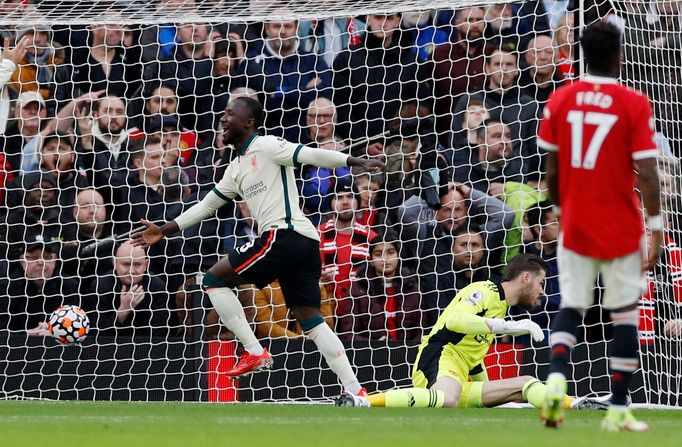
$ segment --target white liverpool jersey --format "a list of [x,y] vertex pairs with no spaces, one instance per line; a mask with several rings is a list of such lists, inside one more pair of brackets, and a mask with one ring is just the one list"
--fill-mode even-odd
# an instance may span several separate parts
[[261,136],[254,133],[245,144],[239,156],[234,159],[227,168],[223,178],[216,186],[214,191],[225,200],[240,196],[245,200],[252,215],[258,224],[259,235],[273,228],[291,229],[304,236],[319,241],[319,236],[315,227],[304,215],[299,206],[299,197],[293,168],[300,165],[299,157],[303,148],[307,152],[313,149],[272,136]]

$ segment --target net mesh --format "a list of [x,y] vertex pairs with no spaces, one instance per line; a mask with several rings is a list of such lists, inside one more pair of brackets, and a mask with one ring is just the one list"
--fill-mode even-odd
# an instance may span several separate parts
[[[679,222],[681,131],[680,10],[677,2],[543,2],[501,3],[460,0],[456,2],[312,1],[110,1],[0,2],[0,26],[11,57],[13,44],[28,35],[31,47],[16,65],[0,71],[0,157],[3,211],[0,310],[0,398],[250,401],[317,400],[340,393],[340,385],[287,308],[279,284],[240,287],[238,296],[256,334],[275,356],[274,370],[235,382],[225,375],[241,351],[200,287],[205,271],[234,249],[253,242],[258,230],[244,201],[234,201],[205,222],[141,253],[123,242],[142,219],[160,223],[173,219],[212,190],[231,158],[222,140],[220,120],[229,99],[244,95],[258,99],[265,107],[264,133],[315,147],[380,158],[388,165],[384,176],[342,169],[299,168],[296,174],[302,209],[320,232],[322,314],[343,340],[361,383],[372,391],[408,385],[418,342],[456,292],[472,281],[500,277],[504,263],[520,252],[538,253],[550,263],[545,297],[530,317],[547,331],[560,302],[555,255],[558,224],[546,199],[543,152],[535,145],[539,117],[551,91],[576,79],[581,69],[576,39],[580,26],[605,18],[624,27],[625,57],[622,81],[646,93],[654,104],[666,230],[665,251],[640,302],[641,363],[632,396],[639,403],[679,406],[682,257]],[[588,312],[574,356],[573,392],[581,394],[609,392],[606,345],[612,331],[608,315],[595,305]],[[522,337],[498,337],[485,358],[491,380],[529,374],[545,379],[549,360],[548,346]],[[92,330],[81,345],[63,347],[46,335],[43,323],[62,304],[76,304],[87,312]],[[347,184],[355,190],[355,201],[343,199]],[[528,318],[530,313],[512,310],[512,318]],[[595,301],[604,289],[597,283]]]

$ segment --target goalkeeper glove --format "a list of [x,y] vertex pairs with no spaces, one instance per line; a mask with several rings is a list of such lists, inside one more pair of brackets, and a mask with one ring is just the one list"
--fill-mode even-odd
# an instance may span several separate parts
[[520,335],[530,334],[534,341],[539,342],[544,340],[545,336],[543,331],[539,325],[529,319],[527,319],[516,321],[510,321],[494,318],[492,319],[487,319],[486,321],[491,329],[491,333],[502,334],[506,334],[515,336]]

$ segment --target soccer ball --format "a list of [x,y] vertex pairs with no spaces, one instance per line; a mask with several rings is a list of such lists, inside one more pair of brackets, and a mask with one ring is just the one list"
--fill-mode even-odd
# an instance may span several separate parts
[[88,334],[90,325],[89,319],[84,311],[79,307],[71,305],[66,305],[58,308],[52,313],[48,321],[48,329],[54,339],[63,344],[81,343]]

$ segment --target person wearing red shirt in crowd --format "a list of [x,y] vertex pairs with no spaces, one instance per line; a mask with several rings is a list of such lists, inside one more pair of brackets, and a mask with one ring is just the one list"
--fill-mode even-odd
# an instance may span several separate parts
[[573,78],[575,74],[574,67],[577,46],[574,21],[574,12],[568,11],[562,18],[554,35],[554,47],[558,49],[558,53],[557,57],[556,66],[558,73],[564,78],[569,79]]
[[350,312],[339,319],[339,332],[341,337],[351,340],[385,340],[399,342],[422,340],[422,328],[426,326],[424,318],[425,313],[421,311],[421,298],[416,273],[401,266],[399,253],[400,247],[398,235],[389,230],[385,235],[378,235],[370,241],[370,261],[358,274],[358,278],[354,280],[351,289],[351,297],[346,299],[349,303],[347,307]]
[[[659,183],[651,106],[646,96],[618,84],[621,61],[621,33],[615,26],[604,22],[596,22],[584,31],[580,41],[589,72],[581,80],[554,93],[545,107],[537,144],[548,151],[547,172],[549,191],[561,214],[561,241],[558,253],[559,277],[562,296],[561,308],[552,326],[550,341],[552,357],[546,400],[542,415],[547,426],[558,427],[563,421],[562,399],[567,389],[567,378],[571,370],[570,356],[585,309],[591,304],[595,277],[600,272],[606,289],[601,306],[610,310],[613,323],[613,339],[610,359],[612,402],[601,427],[608,431],[647,431],[647,424],[635,419],[626,406],[629,386],[633,374],[639,367],[637,332],[638,328],[638,299],[645,285],[645,272],[657,262],[662,244],[662,219],[660,215]],[[640,189],[648,217],[648,226],[652,233],[652,248],[648,253],[647,266],[643,265],[643,228],[641,207],[635,185]]]
[[371,227],[378,221],[377,216],[378,212],[377,205],[377,192],[382,188],[383,182],[383,175],[365,173],[357,174],[354,178],[356,188],[358,192],[358,209],[356,215],[356,221],[361,224]]
[[[361,263],[369,258],[369,241],[375,237],[376,233],[367,226],[357,223],[355,214],[358,207],[356,195],[350,180],[339,180],[335,185],[330,204],[333,214],[330,219],[319,227],[321,239],[320,246],[322,265],[322,272],[321,281],[338,300],[348,296],[351,283]],[[346,310],[337,307],[337,315],[342,315]]]
[[177,115],[167,115],[162,117],[155,117],[149,122],[146,133],[141,129],[135,127],[129,130],[129,137],[131,142],[149,135],[158,134],[161,139],[164,150],[164,162],[166,166],[172,166],[177,165],[182,167],[186,167],[190,164],[194,152],[201,142],[198,136],[194,131],[184,128],[181,124]]

